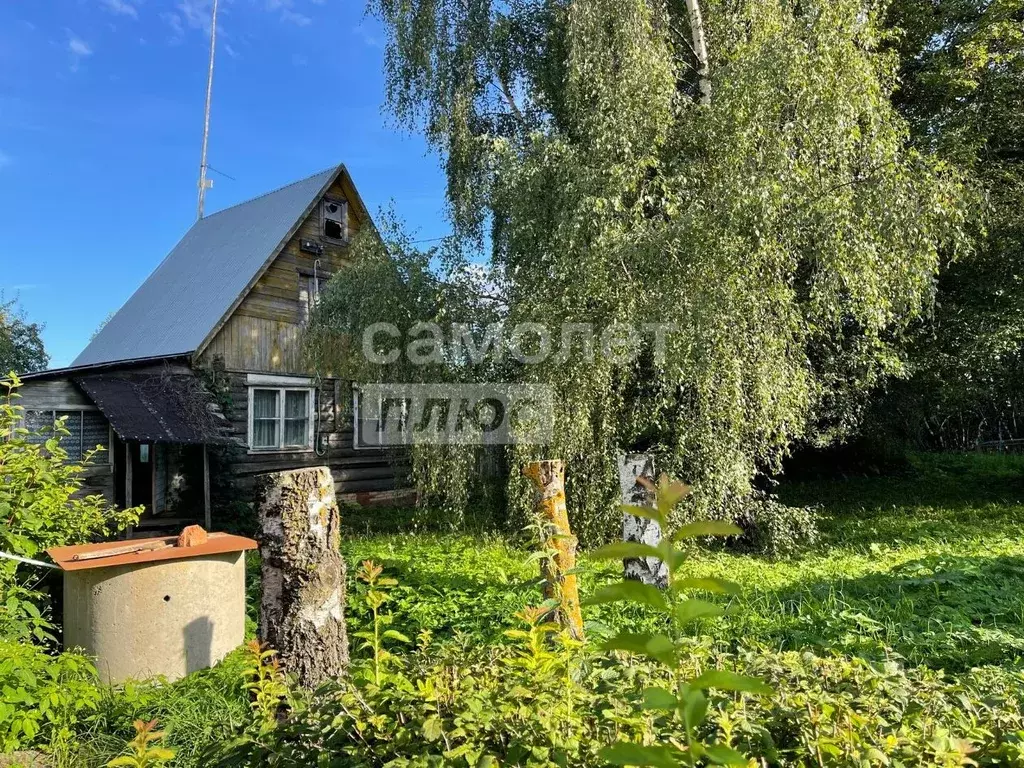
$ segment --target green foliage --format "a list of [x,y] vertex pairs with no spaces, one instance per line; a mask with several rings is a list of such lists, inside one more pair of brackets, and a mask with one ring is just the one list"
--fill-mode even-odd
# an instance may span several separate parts
[[371,618],[369,630],[355,632],[354,636],[364,640],[359,649],[369,652],[372,672],[371,679],[375,685],[380,686],[389,667],[396,665],[398,658],[384,647],[384,641],[389,640],[408,644],[412,641],[398,630],[388,628],[394,618],[391,614],[381,611],[382,607],[390,601],[389,588],[396,586],[398,581],[389,577],[382,577],[383,569],[372,561],[363,561],[355,575],[358,583],[356,593],[370,613]]
[[895,0],[888,7],[886,23],[900,31],[890,41],[899,56],[901,86],[894,96],[896,106],[909,122],[916,145],[961,169],[975,193],[969,232],[973,247],[958,260],[943,264],[932,316],[911,333],[907,361],[912,379],[890,384],[888,395],[875,405],[871,419],[877,430],[918,447],[961,448],[978,441],[1020,436],[1016,415],[1023,404],[1021,340],[1024,335],[1024,227],[1019,213],[1024,202],[1024,133],[1021,106],[1024,95],[1024,1],[943,0],[940,4],[918,0]]
[[[642,738],[655,733],[685,743],[685,731],[657,706],[669,701],[653,691],[644,698],[632,695],[638,687],[670,689],[671,682],[656,663],[635,662],[628,667],[602,656],[578,655],[573,662],[572,688],[565,689],[564,668],[556,661],[551,674],[525,674],[511,663],[523,650],[498,646],[490,649],[434,649],[410,654],[405,672],[410,684],[387,681],[382,689],[357,687],[342,680],[317,692],[299,717],[285,721],[263,742],[210,758],[204,766],[307,766],[320,764],[469,766],[501,764],[528,766],[609,764],[598,752],[614,738]],[[808,765],[850,768],[863,765],[958,766],[965,752],[981,766],[1020,766],[1024,747],[1024,678],[989,668],[959,682],[948,682],[935,672],[828,655],[778,651],[759,646],[732,653],[713,650],[708,642],[689,644],[679,674],[695,678],[712,668],[769,681],[775,692],[770,698],[709,689],[701,739],[721,742],[773,765]]]
[[0,639],[0,691],[3,695],[0,701],[0,753],[33,748],[43,748],[60,759],[67,756],[75,739],[75,732],[97,707],[100,697],[96,672],[90,660],[83,656],[68,652],[53,657],[34,645]]
[[107,768],[153,768],[161,765],[174,758],[174,751],[155,744],[163,739],[164,733],[154,730],[157,723],[155,719],[148,722],[137,720],[132,724],[136,732],[136,736],[128,745],[129,754],[112,759],[106,764]]
[[[864,765],[959,766],[968,755],[980,765],[1019,766],[1024,755],[1024,674],[988,667],[954,682],[927,668],[905,668],[894,661],[875,663],[856,657],[774,650],[747,638],[744,646],[728,651],[707,637],[699,640],[680,636],[672,668],[666,668],[659,650],[620,634],[621,643],[655,655],[649,662],[643,655],[627,664],[569,641],[545,620],[542,607],[519,612],[518,626],[505,634],[512,644],[453,643],[423,644],[403,655],[403,669],[384,676],[381,686],[369,676],[356,675],[322,687],[288,718],[261,738],[214,744],[204,759],[204,766],[307,766],[311,765],[486,766],[499,764],[528,766],[605,765],[609,762],[667,764],[654,739],[681,746],[694,736],[687,733],[686,722],[702,721],[695,734],[705,744],[720,743],[707,754],[723,761],[735,757],[727,748],[779,765],[860,766]],[[678,585],[733,593],[734,585],[681,576]],[[707,687],[702,699],[686,688],[690,703],[678,717],[680,679]],[[751,697],[733,689],[752,686],[752,679],[770,682],[774,695]],[[640,751],[601,750],[614,739],[643,746]]]
[[281,709],[288,700],[290,691],[287,681],[278,659],[276,650],[267,648],[257,640],[253,639],[245,645],[246,664],[245,673],[247,681],[245,687],[251,695],[251,706],[260,728],[265,729],[273,726]]
[[813,508],[805,506],[789,506],[770,496],[756,493],[739,502],[732,518],[744,532],[732,546],[737,549],[775,557],[791,555],[814,544],[818,537],[817,517]]
[[[671,687],[651,686],[642,689],[643,709],[663,713],[668,724],[655,726],[655,742],[648,736],[643,742],[619,741],[601,750],[602,759],[614,765],[656,766],[664,768],[680,765],[746,765],[746,759],[729,744],[703,741],[698,733],[708,714],[707,689],[765,695],[772,695],[772,689],[758,679],[721,669],[708,669],[693,677],[684,675],[680,661],[687,648],[684,631],[687,626],[702,619],[724,615],[725,609],[720,605],[686,595],[692,591],[720,594],[738,594],[739,586],[733,582],[714,578],[695,578],[684,575],[683,568],[687,563],[687,552],[675,546],[674,541],[705,536],[724,536],[741,534],[742,530],[731,524],[720,521],[700,521],[679,528],[672,537],[665,536],[656,547],[638,543],[622,542],[597,549],[590,557],[615,561],[627,557],[655,557],[666,563],[669,574],[666,590],[637,581],[626,580],[603,587],[583,603],[592,604],[624,601],[650,606],[664,619],[668,634],[621,632],[603,643],[604,650],[621,651],[645,656],[665,667]],[[666,531],[670,515],[677,502],[689,493],[690,488],[663,475],[655,490],[655,504],[652,508],[623,505],[623,511],[655,520]],[[672,737],[681,731],[684,737],[680,742]],[[652,485],[644,478],[640,479],[646,485]]]
[[16,299],[6,301],[0,292],[0,371],[14,371],[22,374],[45,370],[49,362],[49,357],[45,350],[41,335],[43,328],[39,324],[26,322],[24,312],[19,309]]
[[[689,576],[726,578],[743,584],[743,611],[706,622],[704,629],[729,642],[753,638],[786,650],[836,651],[880,662],[895,659],[959,674],[979,665],[1024,663],[1024,546],[1019,535],[1024,523],[1024,457],[976,454],[956,456],[913,456],[911,474],[888,477],[858,478],[783,486],[779,495],[788,505],[819,508],[821,539],[811,551],[771,561],[718,548],[701,549],[691,555]],[[388,536],[348,539],[342,546],[351,564],[371,557],[396,575],[401,584],[390,591],[394,626],[411,637],[427,629],[439,640],[455,638],[466,645],[498,642],[511,617],[536,599],[536,567],[524,565],[526,553],[493,536],[443,535]],[[644,606],[612,602],[583,608],[591,635],[601,624],[650,631],[658,627],[652,612]],[[580,594],[591,595],[620,572],[617,566],[584,559],[579,562]],[[349,620],[363,627],[360,615]]]
[[76,747],[68,768],[100,768],[125,752],[125,744],[136,736],[131,724],[136,720],[159,720],[165,735],[161,743],[176,753],[172,764],[177,768],[206,768],[200,756],[211,744],[225,742],[237,732],[251,727],[254,721],[250,693],[245,687],[248,680],[246,650],[238,649],[213,668],[198,671],[172,683],[163,680],[129,681],[120,686],[100,688],[101,697],[96,710],[89,718],[80,720],[75,739]]
[[[21,426],[23,409],[15,403],[20,382],[12,372],[10,379],[0,382],[3,392],[0,404],[0,484],[0,551],[36,559],[46,548],[84,542],[119,530],[137,521],[141,507],[125,510],[110,508],[101,495],[80,496],[79,492],[86,467],[103,448],[98,446],[80,463],[67,461],[67,453],[61,446],[60,439],[68,433],[61,419],[50,430],[34,435]],[[0,560],[0,637],[48,639],[50,626],[44,596],[38,589],[38,571],[9,560]],[[30,436],[45,438],[45,442],[29,441]]]
[[[367,380],[502,381],[550,384],[555,390],[555,434],[551,446],[512,446],[503,460],[509,468],[540,457],[558,456],[568,462],[567,494],[576,533],[585,544],[606,541],[618,527],[616,452],[637,449],[653,452],[662,468],[695,484],[694,501],[679,513],[685,520],[726,517],[760,472],[775,469],[795,438],[824,442],[846,435],[858,420],[865,393],[888,375],[903,370],[897,340],[931,298],[940,250],[958,251],[964,243],[964,194],[956,172],[909,146],[907,125],[891,104],[898,64],[876,11],[858,0],[702,2],[714,92],[710,104],[698,104],[688,14],[683,3],[527,0],[504,5],[458,0],[372,0],[390,35],[385,67],[390,103],[397,117],[422,130],[444,159],[455,237],[441,249],[447,262],[428,276],[432,254],[415,251],[408,237],[391,239],[370,266],[357,263],[333,280],[317,354],[338,369],[355,358]],[[476,330],[494,317],[505,324],[542,323],[557,336],[564,325],[592,322],[599,328],[670,324],[664,360],[645,342],[635,360],[585,354],[580,344],[563,364],[479,367],[454,357],[420,371],[364,365],[353,342],[371,322],[466,321]],[[476,466],[468,450],[445,446],[428,457],[434,466],[413,474],[457,516],[471,505],[468,481]],[[482,300],[463,278],[483,242],[491,247],[485,273],[497,301]],[[510,515],[525,520],[528,494],[516,471],[506,473]],[[375,278],[395,290],[364,290]]]

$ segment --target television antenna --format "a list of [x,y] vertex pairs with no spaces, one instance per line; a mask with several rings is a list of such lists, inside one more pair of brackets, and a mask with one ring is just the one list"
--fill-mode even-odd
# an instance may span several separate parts
[[210,36],[210,51],[208,77],[206,95],[201,160],[198,187],[198,196],[197,219],[202,219],[204,214],[205,193],[208,188],[212,187],[213,181],[207,179],[207,171],[209,167],[207,161],[209,131],[216,36],[216,25],[218,0],[213,0]]

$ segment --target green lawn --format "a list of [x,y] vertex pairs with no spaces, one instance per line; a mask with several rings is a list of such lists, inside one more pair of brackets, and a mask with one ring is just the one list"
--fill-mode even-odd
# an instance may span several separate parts
[[[779,746],[781,764],[801,764],[810,749],[832,751],[829,765],[864,765],[865,751],[884,746],[887,753],[915,756],[901,765],[960,765],[961,737],[983,750],[976,755],[983,765],[1024,765],[1024,458],[973,456],[915,457],[903,475],[786,485],[780,491],[786,502],[819,507],[822,537],[813,549],[783,561],[694,547],[690,563],[693,575],[719,575],[741,583],[743,591],[728,615],[695,628],[693,664],[722,664],[771,682],[778,694],[762,703],[718,701],[723,713]],[[527,564],[528,552],[495,535],[366,532],[369,523],[393,530],[408,522],[408,512],[365,513],[347,521],[351,533],[342,544],[352,578],[359,560],[373,558],[400,582],[388,607],[396,615],[393,627],[414,638],[426,629],[433,639],[427,650],[407,658],[480,658],[441,644],[473,648],[508,641],[503,632],[516,624],[515,611],[540,601],[536,563]],[[247,694],[241,686],[237,653],[218,666],[168,686],[145,684],[109,693],[81,739],[80,765],[101,766],[122,748],[134,718],[158,718],[178,756],[174,765],[193,768],[207,744],[220,742],[247,718]],[[654,629],[658,619],[640,607],[613,604],[584,609],[591,639],[613,629]],[[582,559],[582,595],[620,576],[617,563],[596,563]],[[351,633],[366,625],[365,611],[353,600],[346,611]],[[250,620],[255,616],[259,597],[258,568],[250,571]]]
[[[970,455],[914,458],[913,469],[902,476],[795,484],[781,489],[786,502],[820,507],[822,538],[812,551],[781,561],[700,549],[692,554],[693,575],[718,575],[740,582],[745,591],[729,615],[700,629],[726,644],[742,638],[786,650],[832,651],[874,659],[894,659],[955,673],[985,664],[1020,670],[1024,663],[1024,458]],[[536,565],[525,565],[527,553],[496,537],[423,533],[354,536],[343,545],[351,564],[368,557],[379,561],[401,582],[393,606],[400,624],[411,634],[426,628],[439,637],[462,637],[469,641],[498,641],[518,608],[538,601]],[[645,626],[654,620],[640,609],[603,605],[584,614],[596,633],[602,624],[621,628]],[[600,583],[615,578],[615,565],[584,562],[581,585],[584,595]]]

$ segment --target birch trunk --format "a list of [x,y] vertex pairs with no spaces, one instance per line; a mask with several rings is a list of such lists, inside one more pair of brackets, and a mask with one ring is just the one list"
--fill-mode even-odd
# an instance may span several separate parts
[[340,517],[331,473],[325,466],[260,475],[257,479],[257,508],[259,520],[263,591],[259,627],[259,638],[278,651],[284,667],[296,675],[301,686],[312,689],[327,679],[340,675],[348,664],[348,646],[344,617],[346,568],[340,553]]
[[[654,507],[654,494],[638,482],[639,478],[646,478],[652,482],[656,482],[653,456],[646,454],[619,454],[618,461],[622,504],[641,507]],[[624,559],[624,577],[662,588],[668,587],[668,569],[664,562],[654,557]],[[657,546],[661,539],[662,534],[659,524],[651,519],[624,513],[623,518],[623,540]]]
[[700,104],[705,105],[711,104],[711,84],[709,70],[709,62],[701,9],[698,0],[685,0],[686,7],[688,12],[691,31],[692,45],[697,62],[698,85],[700,93]]
[[529,462],[524,469],[524,475],[534,484],[534,503],[538,518],[545,523],[542,545],[546,550],[556,550],[553,560],[542,559],[541,573],[545,583],[544,592],[546,600],[557,600],[556,619],[576,640],[583,640],[584,636],[576,575],[570,572],[576,567],[576,552],[578,541],[572,534],[569,524],[564,489],[564,463],[560,460]]

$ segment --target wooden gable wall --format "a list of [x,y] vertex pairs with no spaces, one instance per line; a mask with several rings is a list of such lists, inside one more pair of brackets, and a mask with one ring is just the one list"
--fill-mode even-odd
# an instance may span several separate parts
[[[216,357],[222,357],[226,370],[283,374],[311,374],[301,356],[300,337],[303,309],[300,300],[300,290],[313,270],[315,260],[320,259],[319,273],[332,273],[346,262],[349,247],[332,243],[320,237],[320,206],[319,201],[278,256],[203,352],[203,359],[212,361]],[[353,236],[367,223],[354,188],[343,173],[327,192],[325,196],[348,201],[348,235]],[[299,244],[305,238],[323,245],[324,250],[321,256],[303,252]]]

